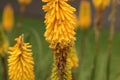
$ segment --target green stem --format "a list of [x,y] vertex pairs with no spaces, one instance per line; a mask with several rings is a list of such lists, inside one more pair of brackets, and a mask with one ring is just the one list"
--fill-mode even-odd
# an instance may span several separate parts
[[26,8],[26,6],[21,6],[20,8],[20,12],[18,21],[16,29],[17,29],[15,33],[16,33],[16,37],[17,36],[22,34],[22,24],[24,15]]
[[115,24],[116,18],[115,19],[116,15],[117,9],[116,11],[117,7],[117,0],[112,0],[112,6],[111,19],[111,24],[109,37],[109,41],[108,52],[108,56],[107,69],[107,80],[110,80],[110,61],[111,63],[110,59],[111,60],[112,46],[114,37],[115,28]]
[[94,24],[95,38],[95,53],[93,65],[94,65],[92,71],[92,73],[91,80],[94,80],[96,67],[97,60],[99,53],[99,43],[100,33],[99,29],[100,31],[101,23],[102,19],[103,11],[98,9],[96,12],[96,14]]
[[4,76],[4,80],[5,80],[9,79],[7,77],[7,68],[6,64],[5,57],[0,56],[2,57],[1,58],[3,69]]
[[86,43],[86,30],[82,30],[82,31],[81,35],[82,33],[81,38],[81,45],[80,52],[81,56],[80,54],[81,58],[80,57],[81,60],[80,61],[82,62],[82,58],[84,54],[85,47]]
[[72,80],[75,80],[74,74],[72,70]]
[[86,30],[82,30],[82,34],[81,43],[81,54],[84,54],[85,45],[87,44],[85,44],[86,38]]
[[21,27],[21,24],[23,20],[24,15],[26,8],[26,6],[21,6],[20,11],[19,19],[19,23],[18,27]]

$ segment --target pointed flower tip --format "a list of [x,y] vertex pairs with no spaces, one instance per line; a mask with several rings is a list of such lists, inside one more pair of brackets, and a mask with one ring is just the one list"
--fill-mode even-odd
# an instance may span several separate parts
[[25,42],[24,41],[24,34],[23,34],[17,38],[15,38],[15,41],[20,44],[21,43]]
[[20,37],[21,43],[25,42],[24,41],[24,35],[23,33]]

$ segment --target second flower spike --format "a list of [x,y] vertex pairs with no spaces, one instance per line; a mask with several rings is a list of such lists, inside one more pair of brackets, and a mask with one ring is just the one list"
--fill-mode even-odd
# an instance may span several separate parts
[[8,61],[8,70],[9,68],[8,72],[9,78],[11,80],[34,80],[34,62],[32,56],[32,52],[30,48],[33,46],[29,45],[29,43],[24,43],[24,40],[23,35],[15,39],[17,41],[16,45],[15,45],[9,49],[9,53],[10,55]]

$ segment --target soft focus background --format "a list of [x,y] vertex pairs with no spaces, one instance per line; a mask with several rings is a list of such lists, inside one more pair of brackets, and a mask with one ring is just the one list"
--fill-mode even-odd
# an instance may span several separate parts
[[[37,18],[42,19],[44,18],[44,13],[42,9],[42,5],[45,3],[42,3],[42,0],[32,0],[32,3],[28,6],[26,11],[25,14],[27,17]],[[0,0],[0,12],[2,12],[5,5],[8,3],[12,4],[13,7],[17,16],[19,13],[19,7],[20,7],[17,0]],[[109,6],[108,8],[104,13],[104,15],[103,24],[107,26],[105,27],[109,27],[110,22],[108,22],[108,19],[107,19],[109,15],[110,10],[111,10]],[[71,4],[72,5],[77,9],[76,15],[77,14],[78,15],[79,4],[81,0],[70,0],[72,1]],[[116,27],[119,28],[120,14],[119,16],[120,12],[120,4],[118,7],[118,11],[117,15],[118,13],[117,18]],[[92,8],[92,13],[93,11],[92,16],[93,17],[95,13],[92,3],[92,0],[90,0]]]
[[[18,24],[18,17],[20,9],[20,7],[17,1],[18,0],[0,0],[0,24],[2,21],[2,13],[3,9],[7,3],[9,3],[11,4],[15,11],[15,22],[14,29],[10,32],[5,34],[7,35],[11,46],[14,45],[15,41],[14,40],[15,37],[18,37],[18,35],[23,33],[25,36],[25,42],[29,42],[32,44],[33,56],[35,63],[35,80],[50,80],[51,71],[52,69],[53,57],[51,49],[50,50],[49,45],[45,40],[44,35],[45,29],[44,18],[44,14],[45,14],[42,9],[42,5],[45,4],[40,0],[33,0],[31,4],[28,6],[24,16],[23,24],[22,22],[22,27],[19,31],[16,27]],[[79,67],[74,69],[73,70],[74,77],[75,79],[73,80],[90,80],[92,69],[93,67],[94,69],[93,62],[95,49],[94,42],[94,31],[92,26],[87,32],[85,54],[83,54],[82,59],[79,63]],[[108,17],[110,13],[110,7],[105,11],[104,16],[102,22],[103,27],[102,25],[100,40],[100,52],[99,56],[97,60],[98,63],[97,64],[95,80],[106,80],[106,72],[107,66],[106,68],[107,55],[108,41],[110,22],[108,21]],[[110,80],[120,80],[120,30],[120,6],[118,6],[118,10],[117,17],[115,36],[113,44],[112,56],[110,66]],[[76,37],[77,38],[75,46],[77,50],[77,54],[79,58],[81,58],[80,53],[81,31],[79,28],[75,31],[77,32]],[[80,0],[73,0],[71,3],[77,10],[76,14],[78,15],[78,12]],[[0,62],[0,80],[3,80],[3,70]],[[92,9],[92,17],[94,17],[94,9],[93,7]],[[92,8],[93,6],[91,2],[91,4]],[[19,32],[19,34],[16,33]]]

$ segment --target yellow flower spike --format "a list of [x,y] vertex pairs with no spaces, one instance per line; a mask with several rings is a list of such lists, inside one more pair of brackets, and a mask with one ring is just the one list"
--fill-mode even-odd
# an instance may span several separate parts
[[3,56],[5,55],[5,52],[6,54],[9,46],[9,43],[1,27],[0,28],[0,55]]
[[10,55],[8,59],[8,68],[9,66],[8,70],[9,68],[8,72],[9,78],[11,80],[34,80],[34,66],[33,68],[34,62],[32,56],[32,52],[30,48],[31,48],[31,44],[30,46],[29,43],[24,43],[23,35],[21,36],[20,37],[15,39],[17,41],[16,45],[15,45],[9,49],[9,52],[8,52]]
[[18,0],[18,1],[21,6],[25,6],[29,5],[32,1],[33,0]]
[[11,31],[14,25],[14,11],[11,5],[9,5],[9,4],[5,6],[3,13],[2,22],[3,26],[6,31]]
[[45,23],[47,27],[46,26],[46,31],[44,35],[46,39],[50,44],[50,49],[51,47],[54,53],[55,58],[54,61],[54,66],[51,78],[53,80],[72,80],[71,69],[71,67],[67,61],[67,59],[71,45],[72,47],[76,38],[74,37],[75,33],[75,31],[74,31],[76,27],[75,28],[76,24],[76,17],[74,13],[75,13],[76,9],[71,6],[67,3],[70,0],[42,0],[43,2],[47,2],[47,4],[43,6],[43,10],[46,12],[45,19]]
[[72,47],[70,50],[70,54],[69,52],[67,60],[73,69],[74,68],[75,68],[79,66],[78,63],[79,65],[79,61],[75,47]]
[[96,9],[104,10],[106,7],[110,5],[110,0],[93,0],[93,3]]
[[45,23],[47,27],[46,26],[46,31],[44,35],[47,41],[51,44],[50,46],[51,48],[55,48],[56,44],[59,43],[60,43],[61,46],[68,46],[66,45],[71,44],[73,45],[75,39],[74,35],[75,35],[74,29],[75,31],[76,22],[76,18],[74,12],[77,10],[71,6],[66,2],[69,0],[41,0],[44,2],[48,2],[47,4],[43,6],[43,10],[46,12],[45,19]]
[[88,29],[90,27],[91,23],[91,9],[90,2],[88,1],[82,0],[80,4],[82,5],[80,5],[79,16],[79,24],[81,29]]

